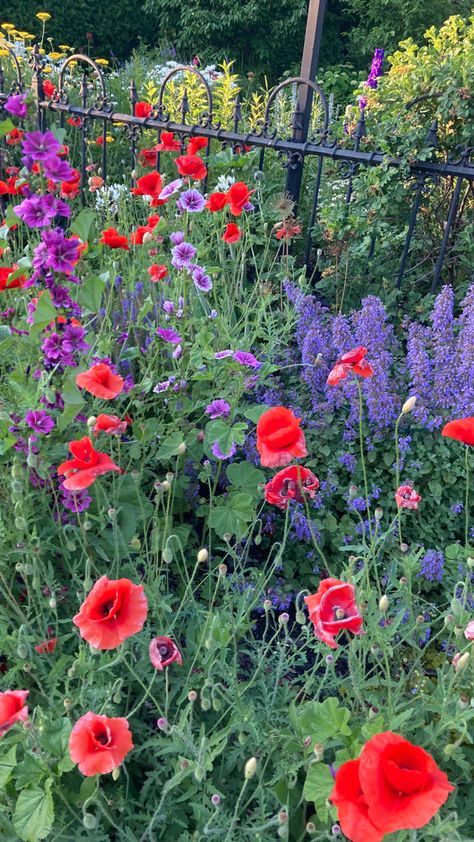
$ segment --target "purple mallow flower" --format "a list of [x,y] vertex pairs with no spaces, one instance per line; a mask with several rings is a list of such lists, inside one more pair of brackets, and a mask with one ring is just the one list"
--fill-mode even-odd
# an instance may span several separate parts
[[231,458],[236,453],[237,447],[233,441],[231,444],[228,453],[223,453],[220,448],[218,441],[215,441],[212,445],[211,449],[212,453],[217,459],[222,460],[226,460]]
[[211,419],[215,419],[221,417],[228,417],[230,413],[230,405],[225,400],[221,399],[217,399],[213,401],[206,407],[205,412]]
[[89,495],[86,490],[83,490],[75,492],[71,492],[67,490],[61,485],[60,489],[61,495],[61,503],[63,507],[73,512],[81,513],[88,509],[93,499]]
[[51,130],[44,133],[38,131],[26,133],[22,141],[22,146],[24,155],[36,161],[44,161],[52,155],[55,155],[62,146]]
[[[178,191],[181,187],[183,183],[183,179],[177,179],[172,181],[162,189],[158,197],[159,200],[164,200],[168,199]],[[171,234],[171,239],[173,236]],[[184,240],[184,233],[183,238]]]
[[217,361],[218,360],[224,359],[233,356],[234,352],[230,349],[225,350],[214,353],[214,357]]
[[174,267],[179,269],[184,268],[188,268],[192,260],[196,254],[196,248],[189,243],[183,241],[172,248],[172,264]]
[[25,420],[29,427],[37,433],[40,434],[46,435],[54,429],[55,423],[53,419],[43,410],[30,411],[25,414]]
[[171,328],[157,328],[157,334],[165,341],[173,344],[178,345],[182,342],[182,338]]
[[233,355],[233,359],[241,365],[252,368],[259,368],[262,364],[256,358],[252,353],[243,351],[236,351]]
[[201,193],[195,189],[189,189],[182,193],[177,203],[177,207],[182,211],[187,211],[191,213],[199,213],[204,209],[205,201]]
[[18,205],[13,208],[15,214],[29,227],[46,227],[50,225],[55,216],[60,215],[66,217],[70,217],[70,208],[66,203],[50,194],[45,195],[34,195],[25,199]]
[[7,98],[4,109],[14,116],[21,118],[25,118],[27,115],[27,110],[26,99],[27,95],[24,93],[17,94],[11,95]]
[[202,267],[196,266],[193,271],[191,276],[195,286],[199,291],[205,292],[209,292],[212,288],[212,283],[211,278],[207,275]]
[[170,241],[176,246],[184,242],[184,233],[180,231],[175,231],[177,232],[172,232],[170,235]]
[[36,271],[51,269],[58,272],[71,273],[79,257],[79,241],[75,238],[68,239],[64,236],[64,232],[59,228],[51,230],[43,231],[41,235],[42,242],[34,250],[33,265]]
[[69,181],[73,175],[73,170],[69,163],[56,155],[51,155],[43,160],[43,167],[45,176],[52,181],[56,183],[64,181]]

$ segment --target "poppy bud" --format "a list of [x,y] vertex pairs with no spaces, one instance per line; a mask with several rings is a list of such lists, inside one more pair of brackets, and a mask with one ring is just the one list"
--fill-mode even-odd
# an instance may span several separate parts
[[163,559],[164,562],[168,564],[172,562],[173,560],[173,553],[171,549],[167,546],[166,546],[163,551],[162,555]]
[[220,797],[218,794],[213,794],[211,797],[211,802],[215,807],[219,806],[221,798]]
[[303,743],[304,747],[307,748],[311,745],[312,740],[311,736],[308,736],[304,738]]
[[204,431],[198,431],[197,435],[196,436],[196,440],[199,442],[203,442],[205,437],[205,435]]
[[132,549],[137,550],[137,551],[141,549],[141,543],[140,539],[136,536],[135,536],[130,540],[129,545]]
[[204,711],[209,711],[211,706],[211,704],[209,700],[204,698],[201,698],[201,709]]
[[470,557],[468,557],[467,562],[467,564],[470,569],[474,568],[474,558]]
[[132,179],[136,180],[138,176],[138,171],[135,169],[134,168],[131,172],[131,175]]
[[416,404],[417,400],[417,396],[410,396],[405,402],[402,407],[401,412],[403,414],[407,414],[411,412],[414,408]]
[[306,620],[304,613],[298,610],[295,617],[297,623],[301,624],[301,625],[305,624]]
[[458,626],[457,625],[454,629],[454,636],[458,638],[462,636],[463,630]]
[[232,536],[232,534],[227,532],[225,534],[224,532],[223,538],[226,543],[230,543]]
[[316,761],[320,761],[323,759],[324,753],[324,746],[321,744],[315,744],[313,749],[316,760]]
[[268,611],[272,608],[272,604],[270,600],[266,599],[265,599],[263,603],[263,607],[265,611]]
[[92,530],[93,526],[92,522],[88,520],[85,520],[83,524],[83,528],[85,531],[89,531]]
[[349,488],[349,495],[352,499],[357,494],[358,488],[357,486],[352,484]]
[[306,831],[309,835],[313,835],[316,831],[316,827],[313,822],[307,822],[306,827]]
[[379,507],[377,507],[374,512],[375,519],[380,522],[382,520],[383,514],[383,509]]
[[289,619],[289,615],[287,612],[283,612],[279,617],[278,620],[281,625],[285,625],[288,623]]
[[170,483],[173,481],[174,477],[174,473],[172,472],[167,472],[165,478],[168,483]]
[[260,534],[259,534],[255,537],[254,541],[255,545],[259,546],[261,544],[262,538]]
[[162,483],[161,484],[161,489],[164,491],[169,491],[171,487],[169,482],[166,480]]
[[416,620],[417,623],[421,623],[425,622],[425,620],[424,616],[420,614],[421,615],[417,615]]
[[114,508],[109,508],[107,512],[108,516],[110,520],[115,520],[117,514],[117,510]]
[[87,424],[88,428],[92,428],[96,425],[97,419],[97,417],[95,416],[90,416],[87,420]]
[[369,718],[373,718],[374,717],[378,714],[379,710],[376,706],[371,706],[368,713]]
[[385,594],[380,598],[379,603],[379,609],[381,613],[385,613],[387,610],[389,605],[389,601],[387,595]]
[[146,245],[148,243],[153,240],[153,236],[151,232],[147,231],[143,236],[142,242]]
[[24,659],[28,656],[28,649],[24,644],[20,644],[17,648],[17,654],[19,658]]
[[27,527],[27,525],[26,520],[22,517],[17,517],[14,522],[15,524],[15,528],[21,531],[25,531]]
[[166,717],[160,717],[157,721],[157,727],[162,731],[167,731],[169,723]]
[[186,453],[187,447],[185,442],[183,442],[178,445],[177,450],[178,455],[182,456]]
[[257,761],[255,757],[251,757],[246,763],[244,769],[244,776],[246,780],[250,780],[255,774],[257,769]]
[[223,564],[220,564],[218,568],[219,574],[221,576],[225,576],[227,572],[227,568],[228,569],[226,564],[222,563]]
[[[460,656],[457,660],[454,666],[457,673],[465,669],[467,665],[470,658],[470,652],[466,652]],[[454,665],[454,658],[453,663]]]
[[91,813],[84,813],[82,822],[84,827],[91,830],[95,828],[97,824],[96,817]]
[[408,550],[409,549],[408,544],[407,544],[403,542],[403,543],[400,544],[400,550],[404,553],[406,553]]
[[207,561],[209,557],[209,554],[207,548],[203,548],[198,551],[197,556],[197,562],[199,563],[203,563]]
[[54,610],[57,606],[57,602],[55,598],[53,596],[49,601],[49,607]]
[[469,700],[465,697],[461,696],[458,701],[458,704],[461,709],[462,710],[466,710],[469,705]]
[[457,747],[455,744],[450,744],[446,745],[443,751],[446,757],[451,758],[454,753]]
[[193,690],[192,690],[188,692],[188,700],[191,702],[195,702],[197,699],[197,692]]
[[17,496],[22,495],[23,493],[23,484],[17,480],[13,480],[11,486],[13,494]]
[[404,585],[408,583],[408,580],[406,576],[402,576],[399,580],[399,584]]
[[184,771],[189,768],[189,762],[187,759],[183,759],[180,763],[180,767],[182,771]]
[[199,767],[194,770],[194,777],[197,782],[200,783],[204,780],[205,776],[205,771],[201,768]]
[[120,767],[117,767],[112,770],[112,776],[113,780],[117,781],[120,775]]

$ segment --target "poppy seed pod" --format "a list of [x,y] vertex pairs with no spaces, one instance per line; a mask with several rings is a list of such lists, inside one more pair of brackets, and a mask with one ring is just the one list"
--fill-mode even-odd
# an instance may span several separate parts
[[257,761],[255,757],[251,757],[246,763],[244,769],[244,776],[246,780],[250,780],[255,774],[257,769]]
[[407,414],[411,412],[414,408],[416,404],[417,400],[417,396],[410,396],[405,402],[402,407],[401,413],[403,414]]

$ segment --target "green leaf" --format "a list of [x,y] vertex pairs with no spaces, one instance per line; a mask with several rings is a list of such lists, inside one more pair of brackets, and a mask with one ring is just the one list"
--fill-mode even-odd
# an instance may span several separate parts
[[361,733],[365,740],[368,740],[376,734],[381,733],[384,729],[384,716],[381,714],[370,719],[363,725],[361,729]]
[[68,719],[62,718],[52,723],[41,735],[39,739],[41,747],[54,756],[62,758],[68,751],[68,742],[71,730],[71,724]]
[[334,781],[328,766],[322,763],[313,763],[309,768],[303,791],[303,795],[306,800],[314,803],[319,820],[324,822],[328,820],[329,814],[327,800],[334,786]]
[[255,511],[252,496],[247,493],[230,493],[225,502],[212,508],[209,514],[209,524],[216,532],[222,538],[226,533],[235,534],[238,540],[244,536],[247,530],[247,525],[255,516]]
[[98,776],[90,776],[85,778],[80,787],[79,794],[79,800],[83,802],[87,801],[95,792],[97,788],[98,782]]
[[18,224],[19,217],[15,213],[13,209],[13,205],[9,204],[6,209],[5,215],[3,221],[4,224],[8,229]]
[[266,405],[254,405],[252,406],[246,406],[241,409],[241,414],[256,424],[259,420],[262,414],[270,408]]
[[290,720],[297,733],[311,736],[315,742],[324,744],[329,739],[339,735],[348,736],[352,733],[348,725],[350,717],[350,712],[347,708],[339,707],[339,700],[334,697],[330,697],[321,702],[306,702],[298,708],[291,706],[290,711]]
[[233,463],[228,466],[226,470],[227,477],[232,484],[255,496],[258,494],[258,485],[265,482],[265,476],[264,472],[258,469],[248,462],[243,462],[239,463]]
[[63,431],[74,419],[79,413],[85,402],[82,395],[75,382],[76,372],[74,371],[64,379],[61,393],[65,406],[64,410],[58,421],[58,427],[59,431]]
[[4,788],[8,782],[15,767],[16,763],[16,745],[13,745],[6,753],[0,756],[0,788]]
[[183,443],[183,435],[180,431],[175,431],[162,440],[158,449],[157,456],[159,459],[168,460],[172,457],[178,455],[178,446]]
[[54,307],[49,290],[46,290],[39,296],[33,318],[33,324],[30,330],[30,336],[34,338],[40,334],[55,318],[57,314],[56,308]]
[[101,303],[102,296],[105,286],[105,281],[99,277],[93,276],[89,276],[79,288],[77,296],[77,300],[80,305],[85,308],[87,312],[96,314],[99,310]]
[[19,838],[25,842],[36,842],[47,837],[52,828],[54,820],[54,805],[51,793],[52,780],[47,780],[44,789],[34,786],[24,789],[20,794],[17,801],[13,818],[13,824]]
[[95,215],[91,210],[83,209],[79,214],[71,225],[70,228],[71,233],[76,234],[84,243],[88,242],[91,229],[95,219]]
[[16,766],[14,776],[17,789],[21,789],[34,784],[38,784],[41,779],[49,770],[45,763],[43,768],[39,761],[32,756],[33,755],[26,754],[24,760],[22,761]]
[[8,134],[15,128],[14,124],[10,118],[6,118],[0,122],[0,138],[4,137]]

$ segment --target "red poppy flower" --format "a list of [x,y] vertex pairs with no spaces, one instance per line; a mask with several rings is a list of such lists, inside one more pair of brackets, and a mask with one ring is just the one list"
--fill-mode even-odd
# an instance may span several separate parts
[[8,145],[16,145],[20,143],[24,135],[23,131],[15,127],[6,135],[5,140]]
[[360,784],[359,775],[359,760],[351,760],[343,764],[336,773],[335,784],[330,796],[330,799],[336,807],[339,823],[344,834],[352,842],[380,842],[386,834],[374,826],[369,817],[369,808]]
[[150,276],[150,280],[154,283],[162,279],[168,275],[168,269],[166,265],[158,264],[152,264],[147,270]]
[[[80,176],[79,179],[74,179],[70,181],[65,181],[61,182],[60,189],[60,196],[63,198],[75,199],[79,194],[80,188]],[[52,186],[54,187],[54,183]]]
[[463,444],[473,446],[474,444],[474,417],[470,417],[449,422],[443,427],[442,435],[453,439],[462,442]]
[[129,250],[130,246],[129,245],[128,237],[124,235],[120,235],[116,228],[110,227],[103,231],[100,240],[99,238],[99,243],[106,245],[113,249],[120,249]]
[[104,432],[110,435],[120,435],[125,432],[126,429],[131,420],[127,415],[125,419],[121,420],[118,416],[105,414],[99,414],[96,419],[94,426],[92,428],[92,432],[97,436],[100,432]]
[[66,479],[62,482],[63,487],[70,491],[76,491],[89,487],[97,477],[111,471],[116,471],[123,473],[122,469],[113,462],[108,455],[95,450],[89,437],[85,436],[81,439],[70,442],[69,449],[74,458],[63,462],[57,469],[58,475],[66,474]]
[[104,179],[100,176],[96,175],[92,175],[88,180],[89,191],[93,193],[102,187],[104,183]]
[[150,641],[149,652],[150,660],[154,668],[158,670],[162,670],[166,667],[175,662],[181,666],[183,662],[181,653],[176,644],[172,639],[164,636],[157,636]]
[[289,219],[282,222],[278,224],[277,229],[275,235],[277,240],[289,240],[300,234],[302,230],[301,226],[293,221],[294,220]]
[[111,718],[104,715],[95,714],[89,711],[77,721],[71,732],[69,740],[69,749],[71,760],[78,765],[80,772],[86,776],[92,776],[109,773],[120,766],[126,756],[134,747],[128,721],[124,718]]
[[277,506],[282,509],[286,509],[290,500],[293,499],[300,503],[304,502],[305,496],[314,497],[319,487],[319,481],[315,475],[308,469],[301,466],[291,466],[280,471],[266,484],[264,494],[267,502]]
[[22,195],[22,191],[27,185],[27,183],[21,179],[17,179],[16,176],[12,176],[6,181],[0,180],[0,195]]
[[174,139],[173,132],[162,131],[160,138],[160,142],[155,146],[156,151],[168,152],[172,152],[181,151],[181,143],[177,140]]
[[230,212],[235,216],[241,216],[244,206],[249,202],[251,194],[256,191],[250,191],[244,182],[235,182],[230,188],[227,193],[227,202],[230,206]]
[[157,164],[157,151],[156,146],[149,149],[145,148],[141,150],[138,154],[138,161],[142,166],[146,167],[150,167],[154,168]]
[[149,103],[143,101],[135,102],[134,115],[139,118],[145,118],[149,117],[152,110],[153,110],[153,106]]
[[160,221],[160,216],[158,215],[149,215],[147,219],[148,225],[153,229]]
[[295,416],[291,410],[281,406],[277,406],[268,410],[261,415],[257,425],[257,448],[259,452],[262,465],[266,467],[278,467],[287,465],[295,458],[302,458],[307,456],[304,433],[300,428],[300,419]]
[[149,196],[151,199],[150,206],[155,207],[164,204],[166,200],[161,200],[158,198],[162,188],[162,177],[157,171],[153,171],[141,177],[137,181],[136,187],[131,189],[131,193],[134,195],[143,196]]
[[[406,829],[417,829],[427,824],[445,802],[454,788],[449,782],[446,774],[440,770],[432,757],[425,750],[394,733],[389,731],[373,736],[363,748],[357,769],[353,765],[348,773],[354,778],[358,775],[363,796],[368,806],[368,819],[384,834]],[[338,776],[347,764],[343,764],[336,776],[336,783],[332,796],[336,792],[336,805],[339,811],[344,799],[344,788],[338,792]],[[344,833],[355,842],[363,842],[366,838],[358,834],[357,823],[353,830],[354,835],[341,824]],[[343,785],[348,776],[346,772],[343,776]],[[352,785],[355,790],[357,784],[354,779]]]
[[99,363],[92,366],[88,371],[81,373],[76,376],[76,384],[96,397],[107,399],[111,399],[116,397],[123,391],[123,378],[113,373],[112,369],[106,363]]
[[372,366],[364,359],[367,352],[367,348],[360,346],[343,355],[336,363],[326,380],[329,385],[337,385],[352,372],[366,378],[371,377],[374,373]]
[[50,80],[47,79],[43,81],[43,89],[45,96],[49,99],[55,94],[57,93],[57,90],[55,86]]
[[71,117],[67,118],[66,123],[70,125],[75,127],[79,127],[81,124],[81,118],[79,117]]
[[212,213],[220,211],[226,206],[227,202],[227,193],[219,192],[217,191],[210,194],[205,204],[206,208]]
[[205,178],[207,173],[207,169],[202,159],[196,155],[184,155],[176,158],[175,161],[179,174],[183,176],[191,178],[194,180],[201,180]]
[[135,231],[130,234],[130,240],[133,245],[142,245],[144,240],[143,239],[146,234],[151,234],[154,228],[150,226],[139,226]]
[[57,645],[58,639],[57,637],[54,637],[40,643],[34,647],[36,652],[39,654],[45,654],[54,652]]
[[12,267],[0,267],[0,291],[4,291],[10,289],[21,288],[26,282],[27,278],[23,275],[18,276],[10,281],[8,280],[10,276],[18,270],[18,266],[14,266]]
[[131,636],[141,631],[146,620],[148,606],[142,585],[136,585],[127,578],[112,580],[103,575],[95,584],[81,606],[79,613],[73,617],[73,622],[79,629],[82,638],[95,648],[103,650],[114,649]]
[[28,716],[28,709],[25,703],[30,691],[22,690],[8,690],[0,693],[0,737],[4,735],[16,722],[23,722],[27,720]]
[[186,151],[187,155],[196,155],[198,151],[208,146],[208,139],[204,137],[197,136],[190,139],[187,145]]
[[332,648],[338,648],[335,637],[341,630],[347,630],[357,635],[361,633],[363,620],[355,600],[355,585],[331,578],[327,578],[320,582],[317,593],[305,597],[305,602],[308,607],[309,617],[314,626],[315,636]]
[[418,509],[418,505],[422,498],[410,485],[402,485],[397,490],[395,494],[396,503],[398,508],[403,508],[415,510]]
[[242,236],[242,232],[240,228],[234,223],[228,223],[226,227],[223,236],[220,238],[224,241],[228,243],[234,243],[240,240]]

